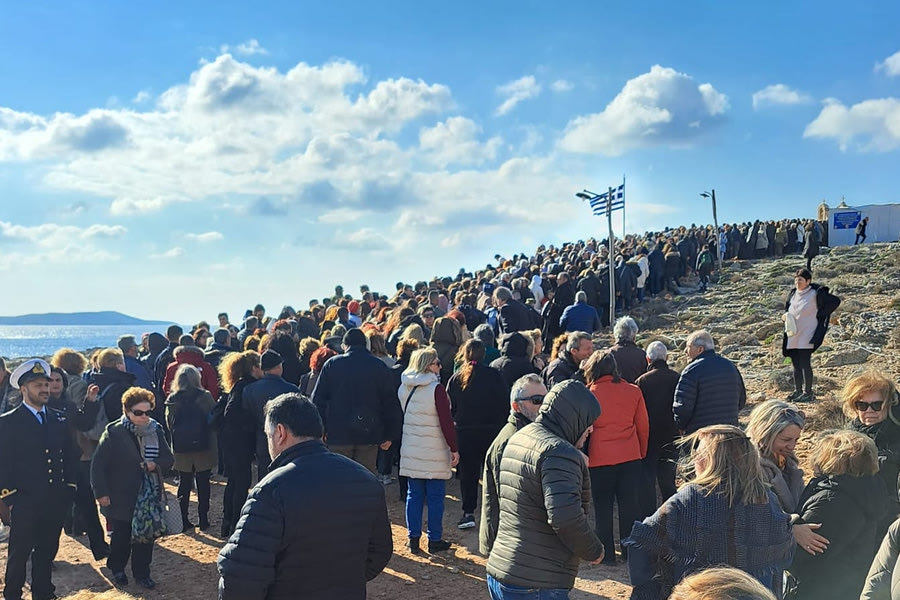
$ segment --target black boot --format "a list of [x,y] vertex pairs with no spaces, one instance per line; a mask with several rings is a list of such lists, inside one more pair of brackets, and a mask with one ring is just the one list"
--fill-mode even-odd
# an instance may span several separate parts
[[445,540],[428,540],[428,552],[434,554],[432,553],[442,552],[450,549],[452,545],[451,543]]
[[420,544],[420,537],[410,537],[408,540],[409,549],[412,554],[417,555],[421,553]]
[[178,498],[179,500],[182,518],[183,528],[186,531],[194,529],[196,525],[190,522],[188,517],[189,499],[190,501],[189,495]]

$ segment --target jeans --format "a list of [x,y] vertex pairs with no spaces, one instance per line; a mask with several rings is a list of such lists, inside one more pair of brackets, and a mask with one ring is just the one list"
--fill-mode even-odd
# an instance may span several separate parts
[[557,589],[527,588],[507,585],[498,581],[490,575],[487,575],[487,582],[491,600],[523,600],[527,599],[540,600],[564,600],[569,598],[570,589]]
[[427,531],[428,539],[434,541],[441,540],[443,531],[442,524],[444,509],[444,500],[446,484],[445,480],[422,479],[408,478],[408,491],[406,503],[406,521],[410,538],[421,538],[424,507],[427,499],[428,513],[428,527]]

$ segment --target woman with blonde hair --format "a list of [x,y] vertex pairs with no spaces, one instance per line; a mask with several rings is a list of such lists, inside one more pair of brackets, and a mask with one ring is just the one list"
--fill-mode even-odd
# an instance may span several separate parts
[[885,493],[890,503],[890,509],[881,524],[880,535],[884,535],[891,523],[900,513],[900,502],[897,497],[900,486],[900,420],[895,413],[898,397],[893,381],[879,372],[869,370],[849,379],[842,390],[843,411],[851,419],[848,428],[861,433],[873,440],[878,451],[879,475],[885,485]]
[[798,521],[822,523],[821,531],[831,542],[826,552],[815,555],[798,552],[789,570],[796,582],[796,588],[790,597],[797,600],[858,599],[866,581],[866,574],[882,536],[880,525],[888,506],[883,484],[878,475],[878,451],[873,441],[861,433],[845,430],[823,432],[815,442],[809,458],[809,464],[814,476],[803,492]]
[[669,600],[776,600],[774,594],[755,579],[740,569],[729,567],[714,567],[694,574],[684,579],[674,588]]
[[755,445],[740,428],[729,425],[713,425],[701,429],[683,439],[683,444],[692,449],[686,475],[687,482],[651,516],[634,524],[630,538],[625,543],[635,598],[667,599],[675,584],[692,572],[723,563],[749,573],[777,595],[780,591],[783,570],[790,564],[794,545],[788,515],[782,510],[774,493],[770,490],[760,464],[759,455]]
[[450,400],[440,380],[441,364],[437,351],[431,347],[413,351],[408,367],[402,374],[398,395],[404,414],[402,438],[403,444],[400,454],[400,475],[408,478],[408,492],[406,502],[406,520],[409,533],[409,550],[414,554],[419,554],[424,506],[427,498],[428,512],[428,552],[433,553],[448,550],[452,544],[442,539],[444,504],[446,481],[452,477],[452,469],[459,461],[455,429],[450,412]]
[[[783,510],[788,514],[797,515],[800,499],[804,489],[804,475],[794,451],[805,423],[805,414],[795,405],[777,400],[768,400],[757,405],[751,413],[746,431],[760,453],[761,467]],[[822,526],[818,523],[795,523],[792,530],[796,543],[807,552],[814,554],[823,552],[827,549],[829,541],[814,531]]]
[[177,368],[171,392],[165,403],[166,420],[171,436],[175,462],[174,467],[179,474],[179,482],[177,494],[180,504],[183,528],[188,531],[197,526],[189,520],[188,513],[191,492],[196,479],[198,503],[199,528],[204,531],[209,528],[210,480],[211,470],[216,466],[218,453],[215,433],[210,425],[209,416],[216,402],[210,393],[202,387],[200,370],[192,365],[184,364]]

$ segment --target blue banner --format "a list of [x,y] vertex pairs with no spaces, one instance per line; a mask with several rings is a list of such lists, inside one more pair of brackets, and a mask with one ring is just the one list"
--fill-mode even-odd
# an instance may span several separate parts
[[857,211],[850,211],[846,212],[834,213],[833,224],[833,229],[854,229],[861,220],[861,212]]

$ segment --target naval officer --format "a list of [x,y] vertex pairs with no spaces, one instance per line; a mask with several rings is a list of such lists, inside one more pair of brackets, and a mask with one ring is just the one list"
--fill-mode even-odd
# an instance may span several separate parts
[[47,600],[57,598],[51,579],[51,566],[57,552],[65,513],[71,505],[75,494],[79,450],[69,431],[65,414],[48,406],[51,366],[43,360],[32,359],[24,362],[10,374],[10,384],[21,391],[23,401],[18,407],[0,416],[0,499],[10,511],[10,533],[3,596],[5,600],[21,600],[26,577],[26,564],[30,555],[32,562],[32,599]]

